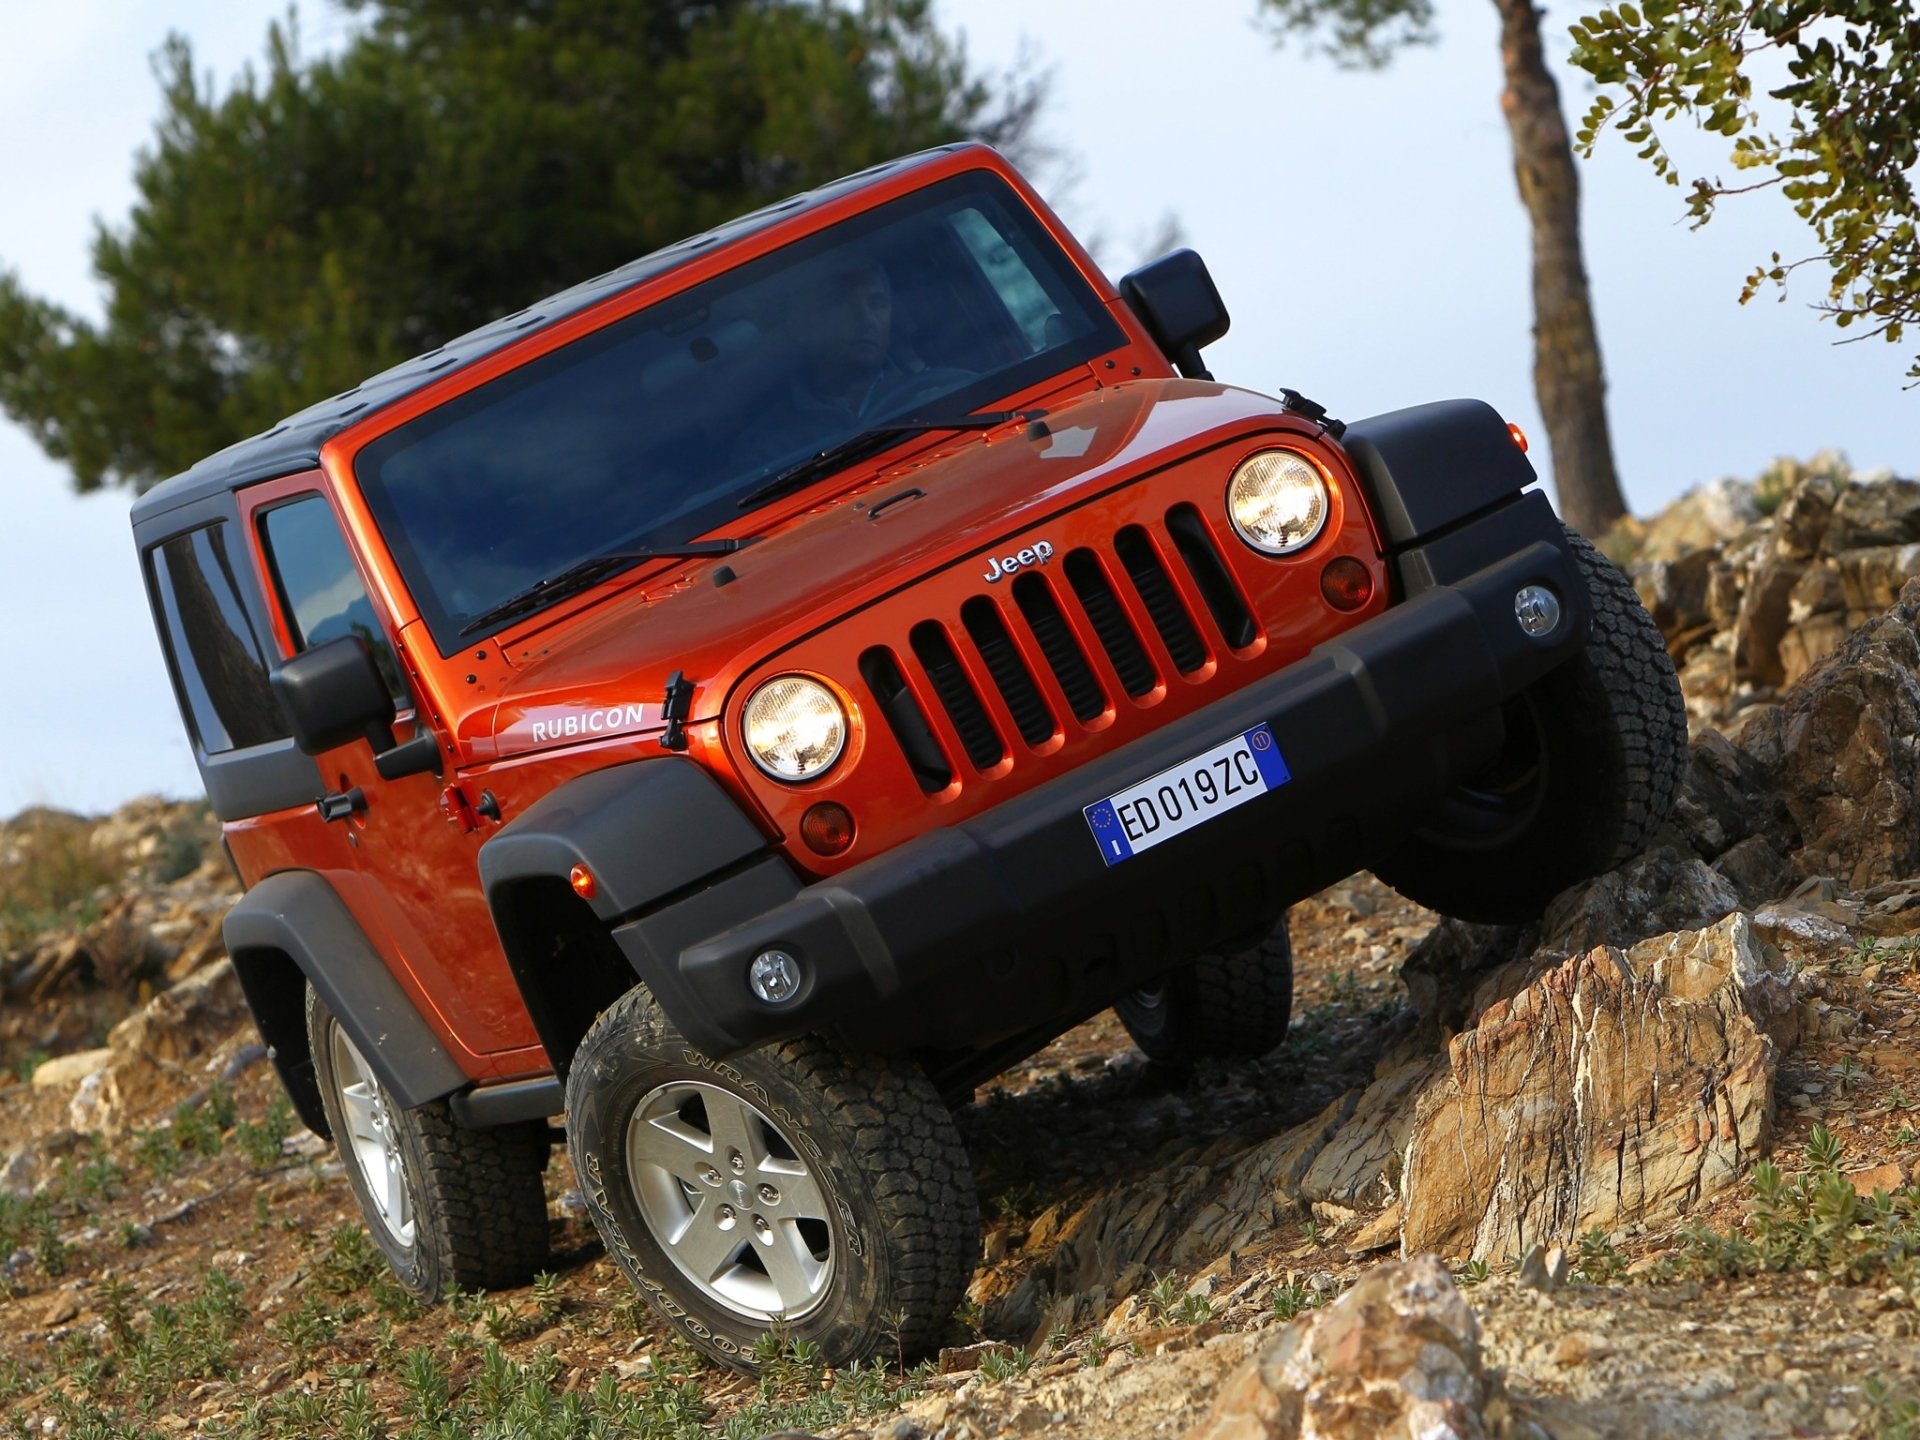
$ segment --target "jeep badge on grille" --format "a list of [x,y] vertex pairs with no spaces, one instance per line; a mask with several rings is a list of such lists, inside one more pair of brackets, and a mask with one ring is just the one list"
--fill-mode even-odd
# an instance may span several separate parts
[[1045,566],[1055,552],[1051,542],[1040,540],[1032,546],[1005,557],[990,557],[988,568],[982,576],[989,583],[995,583],[1007,575],[1020,569],[1038,565]]

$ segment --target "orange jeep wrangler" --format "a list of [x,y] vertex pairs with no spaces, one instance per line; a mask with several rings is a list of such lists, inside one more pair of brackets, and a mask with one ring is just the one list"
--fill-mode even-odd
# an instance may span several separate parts
[[1683,706],[1661,639],[1620,574],[1556,520],[1513,429],[1484,403],[1448,400],[1344,426],[1292,390],[1274,398],[1213,382],[1199,356],[1229,320],[1200,258],[1183,250],[1112,284],[1024,180],[989,148],[963,144],[889,163],[688,239],[453,341],[204,461],[138,500],[132,520],[157,627],[207,790],[246,890],[224,933],[253,1015],[303,1122],[336,1143],[374,1238],[419,1294],[522,1281],[548,1254],[543,1179],[556,1115],[604,1243],[658,1312],[698,1347],[742,1367],[776,1323],[835,1362],[937,1341],[976,1263],[977,1203],[949,1102],[1108,1005],[1156,1060],[1262,1054],[1285,1038],[1291,993],[1286,907],[1364,866],[1424,905],[1472,920],[1517,921],[1640,848],[1671,806],[1685,763]]

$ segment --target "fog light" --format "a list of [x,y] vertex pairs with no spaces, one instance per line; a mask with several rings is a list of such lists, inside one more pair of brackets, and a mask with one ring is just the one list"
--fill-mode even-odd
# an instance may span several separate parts
[[796,958],[784,950],[771,949],[758,954],[750,965],[749,984],[755,996],[767,1004],[780,1005],[790,1000],[798,993],[802,980],[802,970]]
[[1344,611],[1360,610],[1371,598],[1373,593],[1372,577],[1363,563],[1351,556],[1335,558],[1324,569],[1320,580],[1323,596],[1334,608]]
[[835,802],[820,802],[810,807],[801,818],[800,831],[804,841],[815,853],[829,857],[844,853],[853,843],[855,832],[854,820],[847,808]]
[[1519,624],[1526,634],[1535,638],[1545,637],[1558,627],[1563,611],[1557,596],[1544,586],[1526,585],[1517,591],[1514,603],[1515,613]]

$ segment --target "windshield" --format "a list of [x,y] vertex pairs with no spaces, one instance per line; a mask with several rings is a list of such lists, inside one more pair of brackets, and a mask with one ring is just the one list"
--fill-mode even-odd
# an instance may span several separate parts
[[744,501],[793,466],[888,421],[959,416],[1121,344],[1123,337],[1095,294],[1004,181],[982,174],[958,177],[878,208],[609,325],[376,439],[358,454],[355,473],[442,653],[453,653],[473,620],[586,559],[612,551],[666,550],[739,518]]

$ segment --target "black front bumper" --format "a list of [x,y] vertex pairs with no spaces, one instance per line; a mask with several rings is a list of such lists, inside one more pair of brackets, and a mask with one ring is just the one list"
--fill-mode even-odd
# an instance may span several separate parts
[[[1070,1026],[1172,965],[1273,919],[1283,908],[1384,857],[1442,794],[1491,762],[1503,741],[1502,703],[1581,648],[1590,622],[1585,588],[1545,499],[1529,494],[1396,559],[1410,597],[1288,667],[1115,752],[960,824],[936,830],[820,883],[803,885],[783,858],[768,853],[614,931],[623,950],[684,1034],[709,1053],[725,1055],[807,1031],[833,1029],[864,1049],[1015,1054]],[[1264,722],[1271,728],[1291,776],[1286,784],[1115,866],[1104,864],[1083,808]],[[806,977],[797,995],[777,1006],[758,1001],[746,981],[754,957],[773,948],[798,957]],[[1565,605],[1558,629],[1536,640],[1515,620],[1514,593],[1527,583],[1549,586]]]

